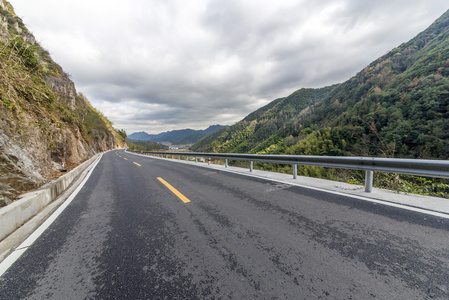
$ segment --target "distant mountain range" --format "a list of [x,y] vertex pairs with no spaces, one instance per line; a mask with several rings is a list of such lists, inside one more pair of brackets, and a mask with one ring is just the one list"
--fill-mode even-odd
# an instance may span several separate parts
[[143,132],[138,132],[130,134],[127,138],[131,140],[150,141],[160,143],[169,143],[175,145],[184,145],[193,144],[205,137],[206,137],[228,126],[217,125],[213,125],[204,130],[195,130],[189,129],[177,130],[159,133],[154,135]]

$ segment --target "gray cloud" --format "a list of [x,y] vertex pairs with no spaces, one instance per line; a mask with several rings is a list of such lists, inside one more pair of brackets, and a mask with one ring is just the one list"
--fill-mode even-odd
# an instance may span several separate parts
[[78,89],[119,128],[123,128],[129,133],[142,130],[153,133],[169,130],[187,128],[201,129],[213,124],[231,124],[241,119],[249,113],[276,98],[283,97],[302,87],[321,87],[346,80],[372,61],[422,31],[449,8],[448,0],[325,0],[321,1],[289,0],[277,1],[255,0],[238,1],[200,0],[189,1],[177,0],[107,0],[85,0],[71,1],[49,0],[10,0],[18,14],[41,43],[73,78]]

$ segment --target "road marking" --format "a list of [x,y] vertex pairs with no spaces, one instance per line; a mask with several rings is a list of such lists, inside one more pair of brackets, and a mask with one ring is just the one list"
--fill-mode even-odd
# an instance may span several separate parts
[[179,198],[185,203],[187,203],[191,201],[187,198],[172,186],[170,184],[160,177],[156,178],[165,185],[171,191]]
[[123,159],[127,160],[129,159],[125,158]]
[[138,166],[142,166],[141,165],[135,162],[132,162]]
[[[266,176],[253,174],[249,174],[247,169],[237,170],[224,169],[220,169],[219,172],[226,172],[270,181],[289,184],[293,186],[297,186],[309,189],[342,196],[361,200],[379,204],[398,208],[434,216],[442,218],[449,219],[449,213],[423,208],[417,206],[413,206],[405,204],[393,202],[388,200],[370,198],[367,196],[360,195],[350,194],[344,192],[328,190],[329,189],[323,188],[310,186],[303,184],[285,181],[285,180],[270,178]],[[200,167],[210,169],[215,169],[219,166],[213,166],[197,164],[195,167]],[[143,157],[143,155],[130,152],[126,152],[129,154],[139,156]],[[187,163],[184,161],[173,160],[173,162],[178,163]],[[144,157],[150,159],[154,157],[149,156]]]

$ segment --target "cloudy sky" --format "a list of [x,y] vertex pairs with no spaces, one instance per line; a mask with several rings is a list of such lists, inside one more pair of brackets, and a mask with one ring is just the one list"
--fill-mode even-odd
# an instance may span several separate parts
[[93,105],[107,116],[117,129],[125,129],[128,134],[138,131],[153,133],[183,128],[202,129],[214,124],[230,125],[240,120],[249,113],[277,98],[286,96],[302,87],[321,87],[347,80],[372,61],[424,30],[449,8],[449,1],[441,0],[197,0],[8,0],[37,40],[72,77],[78,92],[85,94]]

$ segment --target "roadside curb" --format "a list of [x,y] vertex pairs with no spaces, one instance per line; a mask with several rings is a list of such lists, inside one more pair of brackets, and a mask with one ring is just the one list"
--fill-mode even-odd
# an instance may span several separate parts
[[101,159],[102,153],[95,155],[68,173],[62,176],[55,181],[40,188],[41,189],[24,194],[20,199],[9,205],[0,209],[0,263],[22,242],[52,214],[70,195],[83,180],[99,159]]

